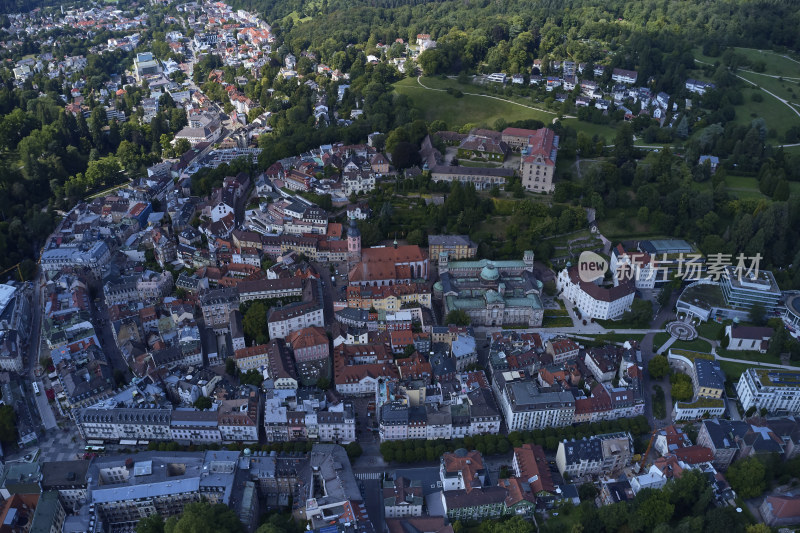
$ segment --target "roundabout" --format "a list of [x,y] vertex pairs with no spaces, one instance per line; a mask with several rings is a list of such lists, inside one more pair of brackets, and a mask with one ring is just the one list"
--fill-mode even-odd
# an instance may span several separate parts
[[673,337],[678,340],[687,341],[691,341],[698,337],[697,331],[691,324],[681,321],[675,321],[670,323],[666,327],[666,331]]

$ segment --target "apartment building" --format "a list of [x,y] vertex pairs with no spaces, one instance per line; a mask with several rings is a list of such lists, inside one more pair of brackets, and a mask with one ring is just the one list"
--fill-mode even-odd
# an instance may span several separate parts
[[311,528],[315,529],[330,525],[330,523],[349,523],[357,527],[361,521],[368,521],[366,517],[357,511],[363,502],[358,483],[344,448],[333,444],[315,444],[311,451],[309,465],[298,473],[300,491],[298,495],[298,514],[310,523]]
[[575,397],[569,392],[565,391],[559,387],[540,387],[523,372],[515,371],[500,372],[493,379],[493,387],[509,431],[519,431],[541,429],[548,427],[560,427],[572,424],[575,413]]
[[241,281],[237,286],[240,301],[243,302],[261,299],[271,299],[282,298],[301,297],[303,290],[303,279],[298,277],[288,277],[290,278],[270,279],[264,279],[252,281]]
[[283,339],[292,332],[303,328],[315,326],[320,327],[324,327],[324,319],[322,306],[315,302],[294,304],[280,308],[275,308],[271,310],[268,320],[268,328],[271,339]]
[[99,518],[112,531],[135,527],[142,518],[156,514],[166,518],[180,514],[188,503],[204,500],[232,506],[231,496],[240,452],[210,451],[203,454],[172,452],[144,452],[137,454],[135,460],[126,456],[105,456],[96,458],[89,470],[91,503]]
[[752,407],[759,411],[764,410],[771,414],[800,414],[800,372],[781,369],[764,369],[748,368],[741,376],[736,387],[737,393],[744,410],[749,411]]
[[607,475],[614,474],[630,462],[633,454],[632,438],[629,433],[613,433],[598,435],[582,439],[563,440],[559,445],[556,456],[556,464],[562,476],[566,473],[575,478],[587,475]]
[[231,311],[239,308],[239,296],[236,288],[224,288],[210,291],[202,297],[200,303],[202,312],[206,327],[210,327],[216,331],[226,331],[228,328]]
[[259,411],[260,407],[258,393],[253,392],[251,398],[243,398],[231,400],[223,400],[217,412],[218,427],[222,441],[237,442],[258,442]]
[[320,360],[328,360],[330,353],[330,343],[324,328],[320,327],[308,327],[300,329],[289,334],[286,338],[287,344],[292,347],[296,363],[303,363]]
[[384,516],[387,518],[410,517],[417,517],[422,516],[423,496],[421,481],[417,480],[410,480],[399,475],[394,481],[384,481],[383,488]]
[[142,408],[127,407],[123,408],[117,408],[114,402],[107,401],[91,407],[80,409],[75,413],[75,422],[81,436],[86,440],[104,440],[108,441],[131,440],[169,440],[171,436],[170,430],[171,408],[164,407]]
[[239,371],[245,373],[251,370],[256,370],[262,368],[267,367],[269,363],[269,344],[263,344],[244,348],[236,350],[234,354],[234,359]]
[[565,362],[574,360],[578,358],[580,348],[578,344],[569,338],[555,338],[545,341],[545,351],[553,357],[553,364],[561,364]]

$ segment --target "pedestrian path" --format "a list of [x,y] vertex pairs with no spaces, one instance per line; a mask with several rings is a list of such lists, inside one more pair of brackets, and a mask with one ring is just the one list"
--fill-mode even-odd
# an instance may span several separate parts
[[737,363],[746,364],[750,365],[754,367],[765,367],[783,369],[789,370],[796,371],[800,370],[800,367],[796,366],[786,365],[771,363],[762,362],[732,358],[725,357],[718,355],[714,353],[716,360]]
[[670,337],[658,350],[657,354],[662,354],[666,352],[673,343],[677,340],[676,337],[674,337],[670,336]]

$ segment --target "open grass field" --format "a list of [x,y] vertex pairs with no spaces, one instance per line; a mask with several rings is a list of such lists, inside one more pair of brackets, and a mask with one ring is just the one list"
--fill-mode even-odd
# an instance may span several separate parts
[[[800,81],[800,62],[772,51],[743,48],[735,48],[745,59],[745,64],[740,68],[751,71],[751,67],[763,63],[765,68],[761,73],[738,71],[738,75],[791,102],[800,105],[800,86],[796,82]],[[766,121],[768,128],[776,130],[780,140],[790,127],[800,125],[800,116],[790,111],[786,104],[758,88],[742,82],[745,101],[742,105],[735,106],[736,114],[735,123],[748,124],[755,118],[762,118]],[[714,64],[721,59],[704,56],[700,50],[695,50],[695,58],[700,62]],[[751,96],[755,91],[763,97],[761,102],[752,101]],[[793,77],[793,80],[781,80],[769,76]]]
[[[787,57],[780,53],[768,50],[760,50],[749,48],[736,47],[735,50],[746,59],[745,64],[741,66],[746,69],[751,65],[755,65],[760,62],[763,62],[765,66],[765,73],[781,76],[790,77],[800,77],[800,62],[797,58]],[[712,57],[703,55],[701,49],[697,47],[694,51],[695,58],[705,63],[714,64],[720,61],[720,57]]]
[[[510,102],[484,96],[464,95],[458,98],[445,92],[426,89],[418,84],[417,79],[412,77],[402,80],[394,85],[396,93],[407,95],[422,113],[426,121],[441,120],[445,121],[450,129],[455,129],[468,123],[486,126],[491,128],[497,119],[502,118],[509,122],[525,119],[536,119],[548,124],[552,122],[554,115]],[[425,85],[434,88],[434,80],[438,85],[448,83],[452,80],[441,80],[437,78],[424,78]],[[458,86],[457,82],[452,81],[452,86]]]
[[[727,191],[732,195],[742,199],[754,198],[758,199],[766,197],[759,191],[757,178],[745,176],[726,176],[725,182]],[[796,193],[800,193],[800,183],[796,182],[789,182],[791,192]]]
[[750,64],[755,64],[762,61],[766,67],[765,72],[773,75],[800,78],[800,63],[796,58],[776,52],[768,50],[760,50],[749,48],[736,48],[736,51],[746,58]]
[[[778,138],[782,139],[786,132],[791,126],[800,125],[800,117],[789,110],[787,106],[769,94],[746,83],[742,82],[748,86],[743,86],[744,103],[734,107],[736,112],[735,123],[747,125],[756,118],[763,118],[769,129],[775,129],[778,134]],[[756,91],[764,97],[760,103],[752,101],[751,96]],[[780,94],[781,97],[786,97]]]
[[581,121],[575,118],[562,119],[562,123],[571,127],[578,131],[582,131],[591,137],[597,136],[604,140],[604,144],[610,144],[614,142],[616,130],[610,126],[606,125],[597,124]]
[[739,75],[755,83],[759,86],[795,104],[800,104],[800,79],[776,78],[771,76],[767,76],[759,73],[747,72],[739,72]]

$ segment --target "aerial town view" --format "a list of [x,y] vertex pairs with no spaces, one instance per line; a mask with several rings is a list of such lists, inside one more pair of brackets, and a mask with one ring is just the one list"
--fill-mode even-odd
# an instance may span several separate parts
[[760,533],[800,531],[800,8],[791,1],[478,0],[1,0],[0,19],[0,533]]

